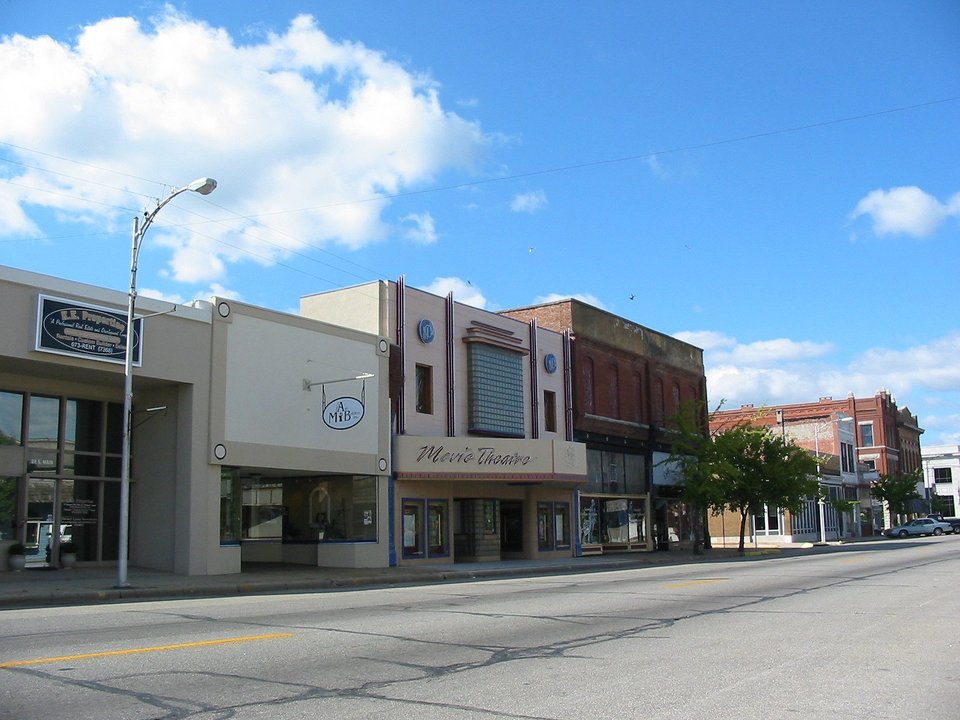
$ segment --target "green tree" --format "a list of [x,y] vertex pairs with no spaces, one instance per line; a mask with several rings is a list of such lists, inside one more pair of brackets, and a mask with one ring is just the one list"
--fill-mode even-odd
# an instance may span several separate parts
[[682,478],[682,499],[690,506],[694,535],[694,553],[699,553],[705,545],[704,519],[707,511],[717,506],[720,499],[714,496],[718,486],[713,480],[712,443],[707,427],[706,405],[698,401],[683,404],[676,415],[669,422],[671,436],[671,454],[666,461]]
[[871,496],[887,504],[892,515],[901,516],[908,514],[910,503],[915,500],[922,499],[917,490],[917,486],[921,479],[919,471],[894,475],[881,475],[873,484],[871,488]]
[[717,515],[727,510],[740,515],[739,551],[744,552],[747,519],[767,505],[798,512],[807,497],[817,494],[816,459],[805,449],[765,428],[742,425],[730,428],[711,437],[694,430],[678,421],[674,452],[671,457],[682,477],[684,497],[696,506],[703,507]]

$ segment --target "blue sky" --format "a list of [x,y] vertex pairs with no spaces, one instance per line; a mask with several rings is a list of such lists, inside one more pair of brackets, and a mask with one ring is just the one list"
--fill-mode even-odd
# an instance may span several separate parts
[[960,318],[956,277],[960,258],[960,4],[953,1],[853,2],[400,2],[144,3],[46,1],[0,1],[0,264],[123,290],[128,282],[131,219],[172,190],[204,175],[220,182],[211,196],[183,195],[165,208],[146,237],[138,277],[142,293],[181,302],[217,294],[292,312],[301,295],[404,274],[408,283],[495,311],[571,295],[704,348],[711,404],[804,402],[888,389],[926,428],[923,444],[960,443]]

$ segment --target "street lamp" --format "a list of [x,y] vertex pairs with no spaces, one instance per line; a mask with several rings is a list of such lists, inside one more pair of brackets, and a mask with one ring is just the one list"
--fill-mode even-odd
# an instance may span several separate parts
[[119,535],[117,588],[129,587],[127,578],[128,552],[131,434],[133,350],[135,345],[134,321],[136,297],[136,278],[139,255],[143,238],[159,211],[178,195],[188,191],[196,192],[202,195],[208,195],[218,186],[214,178],[204,177],[193,181],[189,185],[175,190],[165,197],[152,211],[145,213],[142,226],[139,221],[139,217],[135,217],[133,228],[130,273],[126,327],[126,339],[124,383],[123,428]]
[[[821,474],[821,468],[819,450],[819,438],[820,424],[819,422],[814,425],[815,435],[815,450],[817,471],[820,536],[820,545],[826,545],[825,520],[825,500],[823,494],[823,488]],[[853,418],[849,416],[842,416],[830,421],[830,424],[853,421]]]

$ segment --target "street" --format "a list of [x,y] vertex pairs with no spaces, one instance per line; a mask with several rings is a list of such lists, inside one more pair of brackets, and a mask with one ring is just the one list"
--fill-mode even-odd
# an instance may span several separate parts
[[661,720],[730,720],[752,717],[844,718],[957,717],[960,694],[960,592],[960,536],[850,544],[798,557],[764,556],[724,562],[648,567],[613,572],[352,591],[0,611],[0,719],[272,718],[402,719],[520,718],[527,719],[638,718]]

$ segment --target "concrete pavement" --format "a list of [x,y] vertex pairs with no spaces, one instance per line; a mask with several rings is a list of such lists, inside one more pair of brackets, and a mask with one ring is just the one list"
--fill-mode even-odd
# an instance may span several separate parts
[[136,567],[128,568],[129,587],[116,588],[117,570],[113,567],[78,566],[70,569],[36,569],[0,573],[0,609],[200,597],[216,597],[289,592],[315,592],[383,586],[421,584],[481,579],[595,572],[658,565],[712,562],[726,560],[755,560],[765,556],[816,552],[824,550],[807,544],[784,547],[750,548],[741,557],[735,549],[718,548],[695,554],[688,550],[623,554],[531,561],[520,560],[482,563],[464,563],[427,566],[359,569],[328,568],[283,564],[245,563],[240,574],[208,576],[187,576]]

